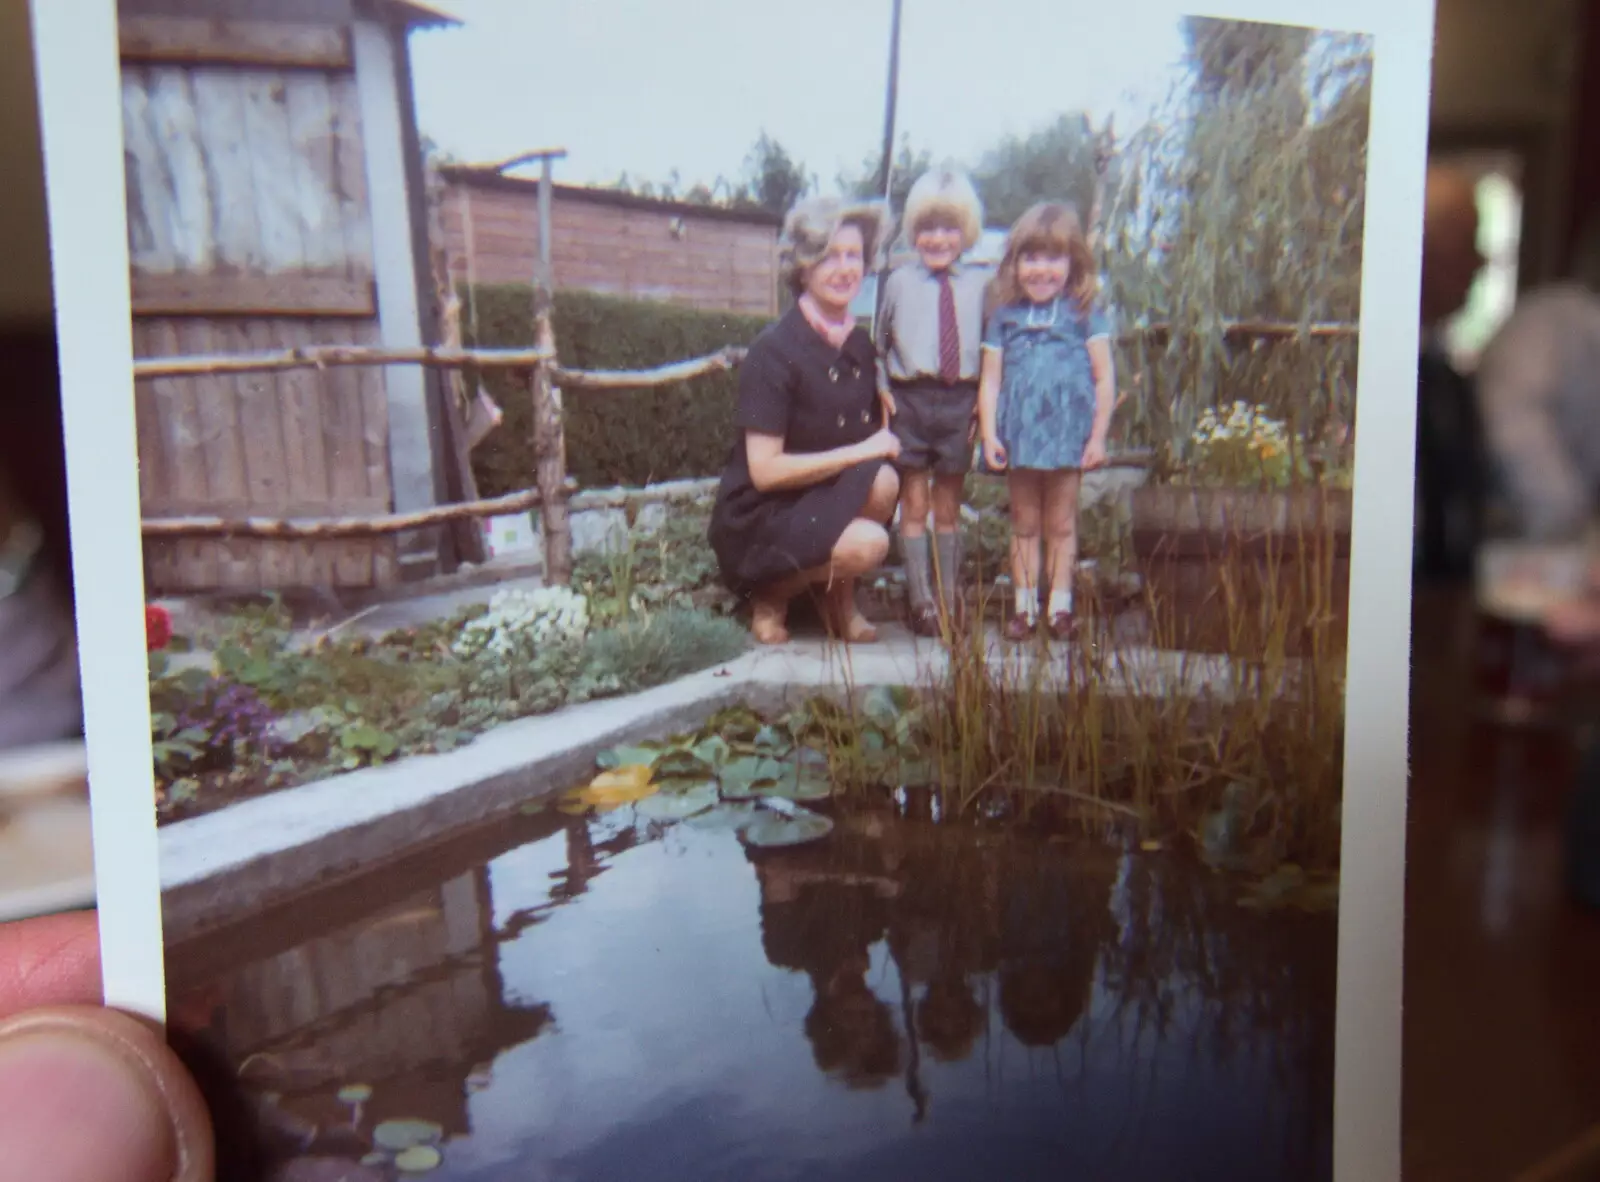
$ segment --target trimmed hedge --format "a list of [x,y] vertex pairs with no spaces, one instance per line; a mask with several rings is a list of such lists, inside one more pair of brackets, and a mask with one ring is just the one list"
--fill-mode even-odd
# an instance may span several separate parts
[[[733,438],[737,372],[716,374],[649,390],[564,392],[568,471],[582,487],[638,486],[666,480],[715,476],[722,471]],[[568,291],[554,296],[553,329],[561,364],[578,369],[644,369],[712,353],[724,347],[748,345],[770,321],[765,318],[702,311],[666,303]],[[531,439],[531,406],[526,385],[518,376],[498,372],[482,374],[483,383],[504,411],[503,423],[474,451],[473,466],[481,496],[501,495],[532,487],[534,467]],[[530,285],[479,285],[476,290],[477,335],[473,334],[467,291],[463,287],[463,332],[469,345],[495,349],[532,344]]]

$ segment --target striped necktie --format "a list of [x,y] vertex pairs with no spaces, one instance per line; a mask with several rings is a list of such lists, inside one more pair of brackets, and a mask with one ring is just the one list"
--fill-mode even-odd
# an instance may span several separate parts
[[940,363],[939,372],[940,380],[948,385],[960,380],[960,344],[952,282],[948,270],[940,273],[939,329]]

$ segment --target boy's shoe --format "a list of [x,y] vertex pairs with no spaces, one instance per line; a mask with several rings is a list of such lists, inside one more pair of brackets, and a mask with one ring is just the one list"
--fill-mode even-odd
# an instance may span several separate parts
[[1049,633],[1052,639],[1059,641],[1071,640],[1076,634],[1076,620],[1072,612],[1060,612],[1051,617],[1048,624]]
[[1003,635],[1008,641],[1019,642],[1025,640],[1033,635],[1036,627],[1035,622],[1031,620],[1023,613],[1017,613],[1012,616],[1003,629]]
[[930,603],[911,608],[910,626],[913,633],[919,637],[930,638],[939,637],[941,630],[938,608]]

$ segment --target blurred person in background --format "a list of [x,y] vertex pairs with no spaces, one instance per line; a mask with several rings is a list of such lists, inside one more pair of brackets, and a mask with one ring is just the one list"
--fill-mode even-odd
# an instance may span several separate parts
[[1455,370],[1443,335],[1447,322],[1464,307],[1485,260],[1478,247],[1479,218],[1474,183],[1469,174],[1435,163],[1427,173],[1422,260],[1421,341],[1418,382],[1414,573],[1419,582],[1457,582],[1470,578],[1475,552],[1481,537],[1487,480],[1482,427],[1472,381]]
[[1517,537],[1535,541],[1579,541],[1594,517],[1600,486],[1600,293],[1600,221],[1593,220],[1567,277],[1524,295],[1483,353],[1476,378],[1487,445],[1510,529]]

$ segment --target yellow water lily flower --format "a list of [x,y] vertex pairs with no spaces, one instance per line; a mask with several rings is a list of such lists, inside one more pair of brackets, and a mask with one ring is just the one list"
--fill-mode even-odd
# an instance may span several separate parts
[[640,800],[657,793],[660,787],[652,782],[653,770],[647,765],[628,765],[599,773],[586,787],[569,792],[559,806],[563,812],[580,813],[591,807],[606,811]]

